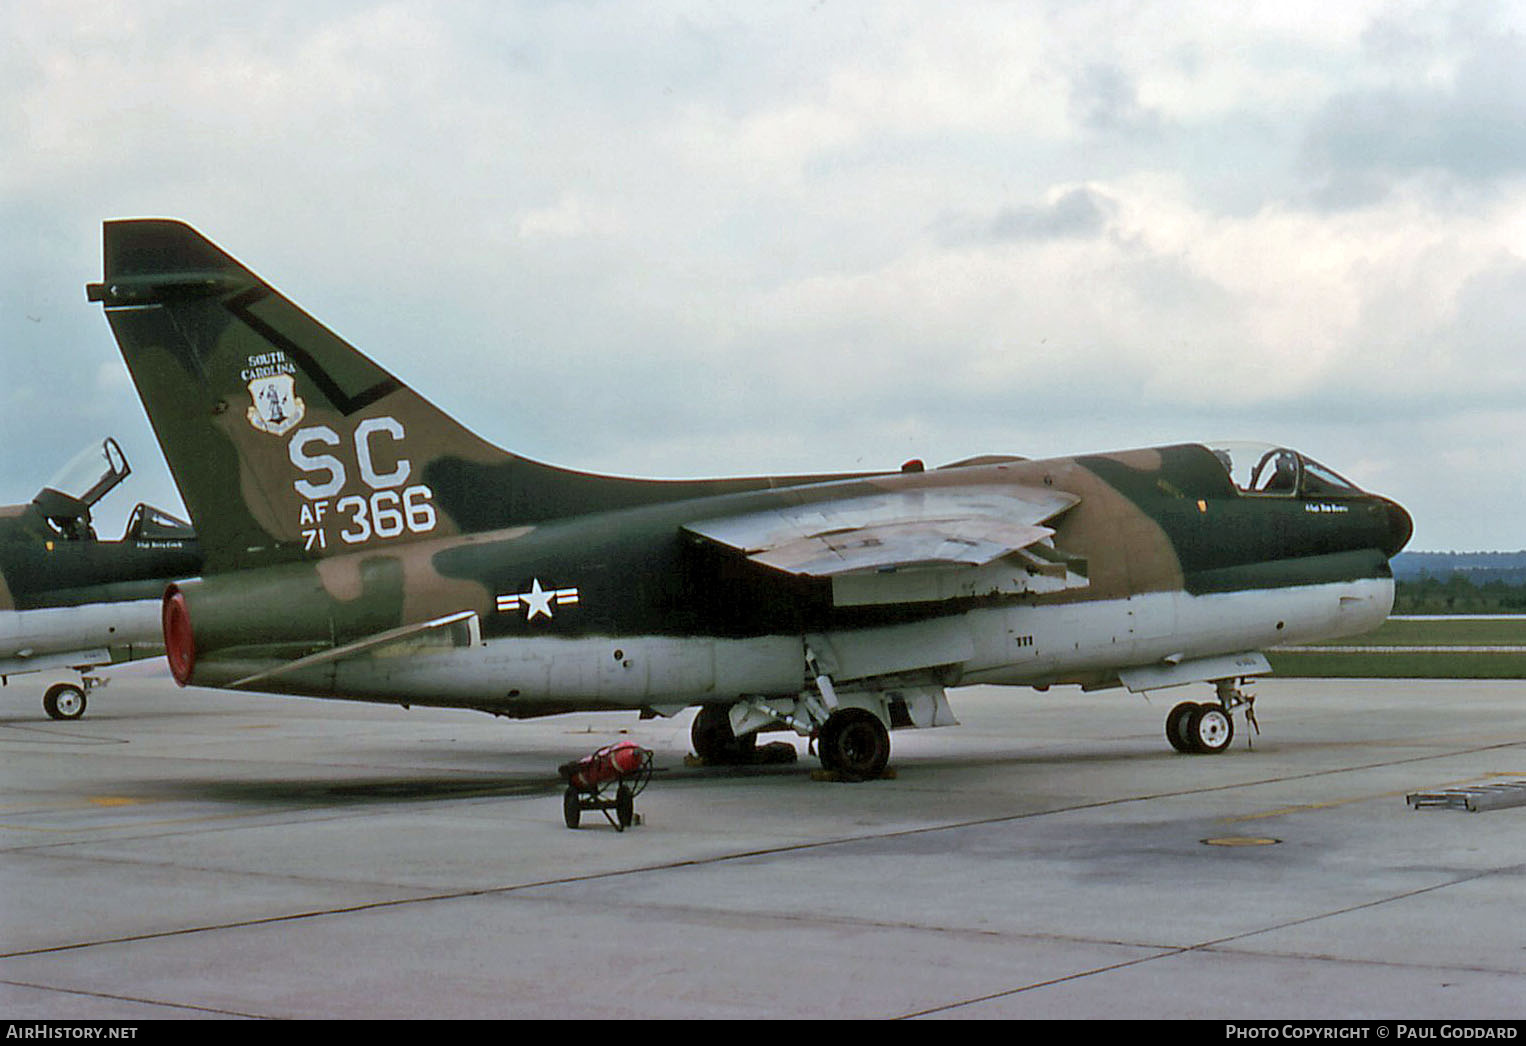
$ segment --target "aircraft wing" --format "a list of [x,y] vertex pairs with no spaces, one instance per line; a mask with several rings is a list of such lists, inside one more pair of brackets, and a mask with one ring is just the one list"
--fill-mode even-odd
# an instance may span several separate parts
[[[787,505],[759,512],[695,521],[683,530],[729,549],[762,566],[799,576],[833,579],[840,605],[950,598],[966,593],[959,578],[1015,555],[1024,574],[1065,575],[1049,542],[1055,531],[1045,524],[1078,503],[1079,497],[1068,492],[1027,486],[922,488]],[[887,587],[872,580],[903,571],[921,575],[914,594],[903,585]],[[1043,546],[1041,554],[1021,554]],[[947,576],[947,583],[937,581],[939,573]]]

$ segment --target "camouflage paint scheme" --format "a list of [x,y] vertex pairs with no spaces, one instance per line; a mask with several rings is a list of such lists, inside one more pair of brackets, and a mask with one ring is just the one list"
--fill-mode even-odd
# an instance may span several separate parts
[[[78,681],[56,682],[46,688],[43,705],[52,718],[71,719],[84,714],[87,690],[101,681],[84,673],[93,667],[163,654],[159,604],[168,581],[198,575],[202,561],[194,534],[181,522],[141,503],[133,512],[122,540],[100,541],[90,525],[90,505],[46,486],[30,504],[0,507],[0,679],[38,671],[78,676]],[[129,471],[123,458],[121,478]]]
[[[482,441],[317,322],[188,225],[162,219],[106,223],[104,281],[86,289],[106,313],[206,552],[205,577],[169,591],[164,610],[172,666],[180,682],[358,699],[457,706],[522,717],[582,708],[629,708],[666,713],[702,704],[697,747],[782,725],[833,741],[829,766],[883,767],[886,727],[951,723],[943,688],[962,682],[1115,685],[1135,670],[1154,685],[1223,680],[1266,670],[1256,651],[1268,645],[1366,630],[1385,618],[1393,597],[1388,561],[1407,541],[1412,523],[1394,502],[1359,490],[1291,451],[1268,451],[1296,474],[1282,493],[1243,491],[1211,448],[1191,444],[1042,461],[990,456],[933,470],[670,481],[595,476],[530,461]],[[1215,743],[1171,736],[1183,750],[1220,750]],[[1236,708],[1239,692],[1220,686],[1222,710]]]

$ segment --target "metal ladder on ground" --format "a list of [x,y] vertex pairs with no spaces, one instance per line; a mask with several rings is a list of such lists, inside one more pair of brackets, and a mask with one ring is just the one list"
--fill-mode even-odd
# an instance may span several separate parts
[[1406,796],[1407,803],[1414,809],[1434,808],[1460,809],[1472,812],[1526,805],[1526,782],[1464,786],[1433,791],[1412,793]]

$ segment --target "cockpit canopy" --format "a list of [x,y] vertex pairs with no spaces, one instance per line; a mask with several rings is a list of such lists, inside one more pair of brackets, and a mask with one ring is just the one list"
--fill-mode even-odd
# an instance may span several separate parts
[[1327,467],[1291,449],[1267,444],[1247,442],[1228,442],[1207,445],[1224,467],[1237,488],[1244,494],[1274,496],[1337,497],[1361,494],[1360,489]]
[[71,498],[88,508],[96,504],[112,489],[130,474],[131,468],[116,441],[108,437],[98,445],[92,444],[77,455],[47,483],[44,489]]
[[[97,537],[92,521],[91,509],[131,473],[131,468],[117,441],[108,437],[98,445],[93,444],[80,453],[55,475],[32,502],[56,534],[70,541],[96,541]],[[131,514],[123,541],[184,543],[194,541],[196,535],[189,524],[161,510],[140,502]]]
[[190,524],[164,511],[140,502],[130,516],[123,540],[142,542],[187,542],[195,539],[195,533]]
[[131,468],[116,441],[108,437],[101,444],[88,446],[50,480],[34,499],[34,504],[55,530],[69,540],[89,540],[94,538],[90,509],[131,473]]

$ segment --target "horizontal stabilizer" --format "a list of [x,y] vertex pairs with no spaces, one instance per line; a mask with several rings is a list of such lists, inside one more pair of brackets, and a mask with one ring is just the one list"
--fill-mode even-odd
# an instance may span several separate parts
[[1067,492],[1031,487],[996,487],[915,489],[821,501],[690,523],[683,529],[745,555],[751,561],[789,574],[822,578],[881,573],[910,568],[982,566],[1050,538],[1055,531],[1043,524],[1076,504],[1080,498]]
[[285,663],[227,684],[229,689],[258,689],[258,684],[295,672],[364,655],[377,655],[391,647],[406,648],[407,652],[415,652],[420,645],[453,648],[473,646],[481,642],[480,619],[475,611],[462,611],[428,621],[392,629]]

